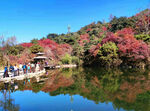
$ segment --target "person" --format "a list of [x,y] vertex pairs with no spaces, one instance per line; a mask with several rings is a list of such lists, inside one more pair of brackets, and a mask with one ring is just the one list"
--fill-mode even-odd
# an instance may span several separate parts
[[14,67],[11,65],[10,64],[9,71],[12,73],[14,71]]
[[23,71],[22,67],[23,67],[21,63],[20,62],[19,67],[18,75],[20,75],[20,71],[21,73]]
[[46,66],[48,66],[48,62],[46,60],[45,65]]
[[19,75],[17,74],[18,70],[18,68],[16,64],[15,63],[14,70],[14,76],[15,76]]
[[39,63],[37,63],[36,66],[36,71],[37,73],[40,69]]
[[3,77],[6,78],[4,77],[9,77],[8,72],[8,66],[5,66],[4,70],[4,74]]
[[26,68],[25,66],[26,70],[26,75],[28,73],[28,69],[27,64],[25,64]]
[[14,70],[14,68],[12,64],[10,64],[9,70],[12,76],[13,76]]
[[31,67],[31,72],[34,73],[35,71],[35,66],[32,62]]
[[31,73],[30,66],[30,62],[27,67],[28,73]]
[[25,63],[23,66],[23,73],[26,74],[27,72],[27,67]]

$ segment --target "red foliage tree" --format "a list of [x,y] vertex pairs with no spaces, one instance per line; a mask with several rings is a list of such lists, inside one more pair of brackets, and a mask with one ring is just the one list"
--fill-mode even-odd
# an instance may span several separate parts
[[90,50],[89,51],[92,56],[96,57],[99,51],[99,49],[101,46],[101,44],[99,44],[91,46]]
[[89,28],[85,31],[88,32],[89,32],[93,29]]
[[82,46],[84,46],[85,42],[89,43],[90,42],[89,35],[90,34],[85,33],[87,34],[80,35],[79,45],[80,44]]
[[24,43],[20,44],[20,45],[26,48],[28,48],[32,46],[34,44],[30,43]]
[[102,28],[102,31],[107,31],[107,29],[104,25]]
[[41,39],[43,40],[39,40],[38,43],[39,45],[45,48],[46,47],[48,47],[52,49],[50,50],[55,50],[58,45],[57,43],[49,39]]
[[67,53],[71,54],[72,49],[70,45],[68,44],[58,44],[55,42],[49,39],[42,39],[44,40],[39,40],[38,43],[40,46],[44,47],[45,50],[44,51],[46,54],[46,56],[51,58],[52,59],[57,61],[58,60]]
[[10,55],[8,56],[9,58],[9,62],[14,65],[15,64],[17,63],[18,59],[18,57],[16,56]]
[[105,44],[105,43],[110,41],[116,43],[117,45],[118,41],[120,41],[121,38],[120,38],[115,34],[111,32],[109,32],[105,35],[107,36],[102,40],[101,44]]
[[143,33],[150,34],[150,30],[149,32],[150,28],[150,9],[146,9],[148,10],[145,10],[135,15],[137,16],[135,16],[136,22],[136,29],[138,33]]
[[142,41],[140,41],[135,38],[134,37],[134,33],[133,29],[129,28],[126,28],[116,32],[115,34],[110,32],[107,33],[105,38],[103,39],[101,44],[103,44],[110,41],[116,43],[116,45],[117,45],[119,49],[119,53],[120,57],[125,57],[126,59],[129,58],[127,59],[131,61],[142,60],[146,60],[150,55],[150,51],[148,45]]
[[134,31],[132,28],[124,28],[124,29],[117,31],[117,35],[121,36],[126,35],[134,35],[135,32]]
[[130,58],[130,60],[134,61],[139,60],[147,59],[149,56],[150,52],[147,44],[141,41],[135,39],[133,35],[125,35],[121,41],[120,41],[118,45],[120,54],[120,56],[122,56]]

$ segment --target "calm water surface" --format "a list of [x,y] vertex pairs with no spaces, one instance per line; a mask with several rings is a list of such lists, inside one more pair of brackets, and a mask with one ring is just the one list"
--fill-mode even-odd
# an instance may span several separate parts
[[35,78],[18,81],[14,81],[10,83],[0,83],[0,111],[150,111],[150,72],[147,70],[126,70],[116,69],[110,70],[91,68],[79,68],[77,69],[66,69],[52,70],[48,72],[48,74],[43,76],[39,78],[33,77]]

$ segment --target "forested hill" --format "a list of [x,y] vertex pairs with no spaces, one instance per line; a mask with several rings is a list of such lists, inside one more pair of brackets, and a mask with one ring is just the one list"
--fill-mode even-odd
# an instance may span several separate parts
[[[17,45],[11,43],[15,41],[8,40],[4,41],[1,50],[1,61],[7,58],[8,61],[13,63],[26,62],[30,61],[32,57],[34,57],[36,52],[45,52],[47,57],[53,58],[49,62],[52,64],[58,63],[61,64],[69,64],[71,63],[88,65],[111,66],[118,66],[122,65],[140,67],[144,67],[149,65],[150,61],[150,51],[149,47],[150,41],[150,10],[147,9],[131,17],[121,17],[117,18],[112,16],[110,22],[106,23],[102,22],[94,22],[86,26],[81,28],[79,31],[71,33],[65,34],[57,34],[53,33],[39,40],[35,39],[31,40],[31,43],[24,43]],[[5,62],[1,63],[5,65]]]

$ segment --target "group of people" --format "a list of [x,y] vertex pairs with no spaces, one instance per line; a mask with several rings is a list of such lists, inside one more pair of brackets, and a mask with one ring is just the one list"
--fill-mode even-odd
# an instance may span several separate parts
[[8,71],[9,72],[13,75],[11,76],[19,76],[21,74],[33,73],[39,71],[43,69],[42,65],[40,65],[40,63],[35,64],[31,63],[32,64],[28,63],[29,64],[25,63],[23,64],[19,64],[17,67],[16,63],[14,66],[12,65],[11,64],[8,70],[8,66],[9,65],[5,66],[4,70],[4,74],[3,77],[6,78],[4,77],[9,77]]

